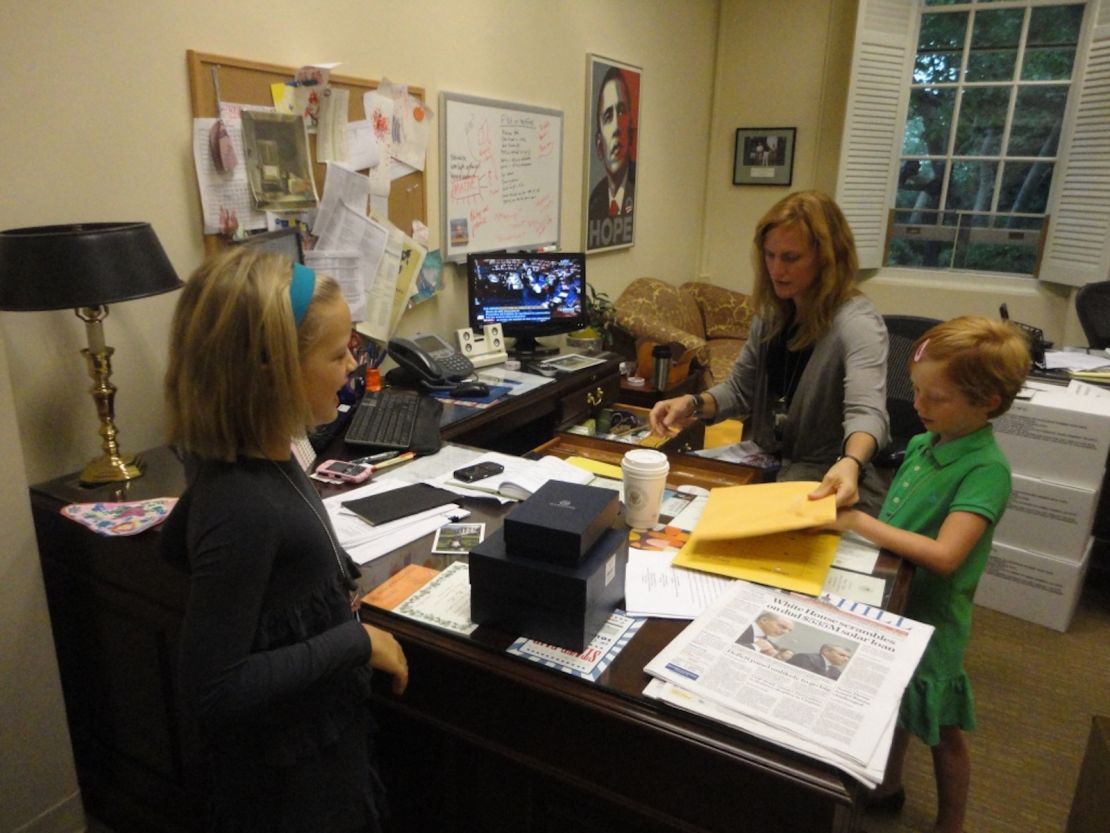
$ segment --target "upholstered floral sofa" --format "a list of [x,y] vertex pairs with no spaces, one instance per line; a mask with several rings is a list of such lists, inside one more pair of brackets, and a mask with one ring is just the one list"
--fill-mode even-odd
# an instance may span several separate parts
[[633,280],[616,300],[615,349],[633,357],[645,341],[670,345],[677,364],[690,360],[692,372],[700,373],[705,387],[725,379],[748,337],[752,312],[747,294],[703,282],[692,281],[676,286],[648,276]]

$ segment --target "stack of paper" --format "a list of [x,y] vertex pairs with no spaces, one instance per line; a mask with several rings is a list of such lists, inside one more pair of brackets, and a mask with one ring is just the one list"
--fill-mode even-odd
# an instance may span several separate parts
[[932,634],[932,627],[873,607],[831,596],[814,599],[737,580],[644,668],[654,679],[643,693],[681,708],[725,723],[832,765],[872,788],[882,780],[901,696]]
[[346,549],[356,563],[365,564],[383,555],[433,532],[446,524],[462,520],[470,513],[455,504],[443,504],[383,523],[372,525],[345,504],[372,496],[381,496],[392,490],[400,489],[409,484],[399,479],[391,480],[383,479],[323,500],[341,546]]
[[819,484],[810,480],[717,488],[711,491],[707,504],[688,541],[673,562],[674,566],[696,569],[815,595],[820,594],[836,553],[838,537],[835,533],[816,534],[805,530],[834,521],[836,516],[835,497],[811,500],[807,497]]

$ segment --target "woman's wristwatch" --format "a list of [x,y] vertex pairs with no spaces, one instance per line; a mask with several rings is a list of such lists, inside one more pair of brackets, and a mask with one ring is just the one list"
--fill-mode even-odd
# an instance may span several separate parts
[[838,462],[845,459],[848,459],[856,463],[858,467],[858,482],[862,482],[866,476],[865,463],[857,457],[853,455],[844,453],[840,455],[835,462]]
[[704,418],[705,401],[702,394],[698,393],[691,395],[692,403],[691,416],[698,419]]

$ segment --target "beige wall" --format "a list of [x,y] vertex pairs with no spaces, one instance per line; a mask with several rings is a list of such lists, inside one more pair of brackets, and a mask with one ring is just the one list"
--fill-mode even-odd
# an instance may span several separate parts
[[[700,250],[717,15],[717,0],[410,0],[403,2],[333,0],[307,5],[286,0],[195,0],[189,4],[164,0],[45,0],[7,6],[0,50],[18,82],[20,104],[0,124],[4,176],[0,188],[0,228],[84,221],[145,220],[152,223],[179,274],[185,278],[201,260],[201,217],[191,166],[189,93],[185,62],[186,49],[294,66],[313,61],[341,61],[343,73],[422,85],[434,107],[442,90],[561,109],[564,114],[561,246],[581,247],[586,54],[591,52],[643,67],[636,246],[589,258],[590,281],[615,296],[630,277],[648,273],[677,282],[695,276]],[[0,519],[20,544],[6,549],[0,603],[7,616],[1,633],[25,635],[18,654],[4,653],[1,725],[22,730],[0,744],[3,775],[17,777],[26,802],[0,802],[0,830],[77,830],[75,786],[26,497],[26,485],[77,469],[99,450],[96,415],[79,350],[84,346],[83,327],[70,311],[0,314],[0,389],[13,391],[0,401],[5,420],[1,433],[10,469]],[[114,354],[117,422],[123,447],[135,452],[162,443],[162,383],[173,295],[114,305],[104,329]],[[401,330],[448,332],[465,325],[464,283],[451,267],[444,294],[405,315]],[[429,161],[428,210],[433,246],[440,241],[438,162],[434,148]],[[0,780],[0,795],[13,795],[6,780]]]
[[[709,156],[701,276],[705,280],[750,292],[753,277],[750,265],[751,233],[757,221],[771,205],[793,190],[818,188],[834,192],[854,20],[855,3],[848,0],[791,0],[772,5],[752,0],[722,0]],[[792,186],[733,186],[732,175],[736,128],[793,127],[797,128]]]
[[[201,259],[199,203],[191,170],[190,115],[185,59],[187,49],[297,66],[308,61],[341,61],[344,74],[408,82],[425,88],[434,107],[441,90],[552,107],[564,112],[561,245],[581,247],[586,53],[593,52],[643,67],[636,246],[590,258],[590,278],[601,290],[620,291],[629,276],[648,273],[677,282],[695,276],[700,249],[711,84],[715,61],[716,1],[651,0],[417,0],[400,4],[334,0],[309,7],[295,2],[126,0],[112,3],[50,1],[16,5],[7,14],[3,48],[7,65],[19,68],[28,117],[5,119],[0,127],[6,162],[0,227],[97,220],[149,220],[183,278]],[[84,331],[71,312],[0,314],[30,482],[76,469],[97,451],[96,417],[79,351]],[[166,349],[165,335],[174,295],[115,305],[105,326],[108,343],[117,348],[113,363],[120,442],[135,452],[162,442],[161,377]],[[464,282],[451,266],[444,295],[406,314],[401,329],[446,332],[465,325]],[[429,218],[434,246],[439,243],[439,166],[434,149],[429,160]]]
[[0,550],[0,633],[4,646],[0,653],[0,801],[0,831],[25,831],[29,833],[65,833],[81,829],[84,819],[72,757],[54,649],[23,468],[23,455],[20,451],[4,344],[0,341],[0,447],[5,448],[6,476],[0,479],[0,521],[3,525],[5,540]]
[[[706,280],[747,290],[753,285],[749,251],[751,229],[766,209],[792,189],[818,188],[834,194],[854,35],[856,3],[851,0],[786,0],[774,4],[772,15],[762,0],[721,0],[717,69],[709,153],[702,274]],[[1068,288],[1030,280],[971,273],[915,273],[909,270],[884,269],[864,274],[863,289],[884,314],[907,313],[945,319],[964,314],[998,315],[999,304],[1007,302],[1012,318],[1042,327],[1048,338],[1060,344],[1086,343],[1074,313],[1073,293]],[[793,188],[731,185],[734,134],[737,127],[773,127],[794,126],[798,128]]]

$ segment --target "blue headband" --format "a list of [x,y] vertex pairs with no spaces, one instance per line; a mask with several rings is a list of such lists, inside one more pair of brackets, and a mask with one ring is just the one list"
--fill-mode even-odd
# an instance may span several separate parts
[[298,328],[304,319],[313,296],[315,288],[316,274],[314,270],[299,263],[294,263],[292,269],[292,278],[289,291],[295,324]]

